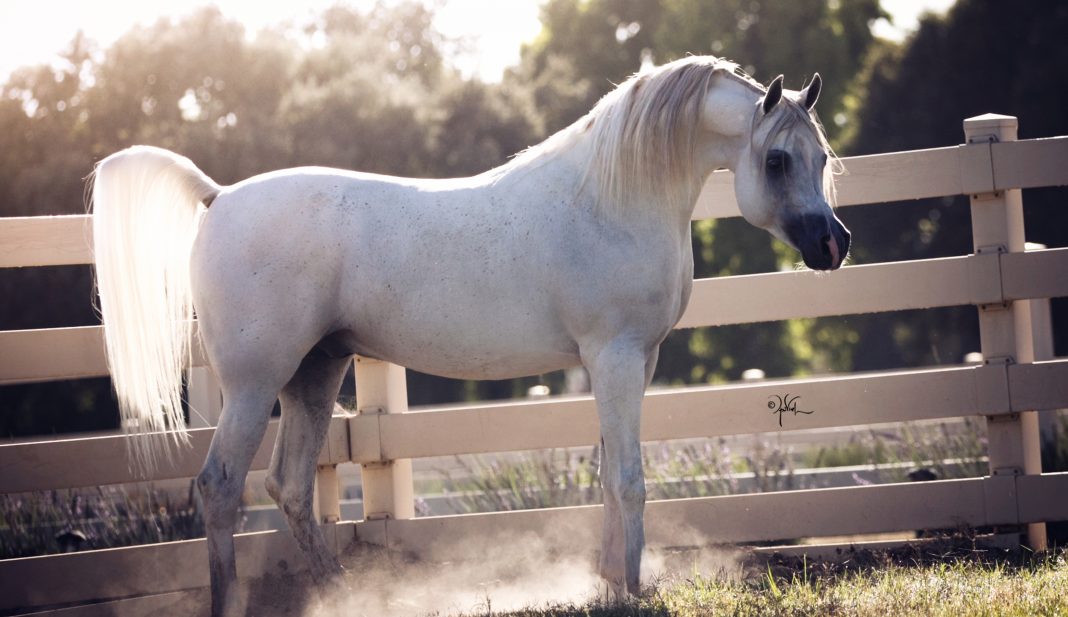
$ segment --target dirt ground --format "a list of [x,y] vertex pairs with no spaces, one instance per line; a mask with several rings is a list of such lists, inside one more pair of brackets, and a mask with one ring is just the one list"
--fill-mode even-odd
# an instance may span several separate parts
[[[481,615],[530,607],[541,607],[565,603],[578,603],[608,595],[608,589],[596,575],[596,555],[594,551],[562,552],[508,543],[485,547],[456,559],[421,559],[366,544],[354,544],[341,559],[347,573],[346,586],[321,595],[305,573],[283,573],[243,582],[247,615],[259,617],[414,617],[426,615]],[[696,571],[733,576],[740,574],[740,552],[716,548],[679,547],[646,552],[643,570],[644,579],[651,583],[671,576],[688,575]],[[210,595],[206,589],[167,595],[156,613],[194,616],[209,614]]]
[[[596,574],[596,552],[590,547],[569,547],[553,542],[554,549],[533,538],[498,541],[456,552],[451,559],[424,559],[366,544],[354,544],[341,558],[347,573],[345,586],[320,594],[305,573],[282,573],[242,583],[247,603],[247,615],[259,617],[402,617],[492,614],[496,612],[574,603],[607,598],[609,591]],[[981,548],[973,537],[958,536],[878,551],[846,549],[823,561],[772,553],[756,553],[735,548],[686,546],[646,550],[643,566],[643,582],[649,584],[701,574],[734,580],[771,573],[788,577],[790,573],[825,574],[897,564],[915,565],[937,561],[998,559],[1012,561],[1012,557],[1003,551]],[[210,595],[206,589],[161,596],[157,615],[209,615]]]

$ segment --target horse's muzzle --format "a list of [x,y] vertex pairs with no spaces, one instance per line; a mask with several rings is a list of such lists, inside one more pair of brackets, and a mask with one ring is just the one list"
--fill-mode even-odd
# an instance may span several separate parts
[[785,230],[789,238],[802,254],[802,258],[806,266],[814,270],[837,270],[847,258],[850,245],[851,234],[832,212],[827,213],[807,214],[798,216],[788,223]]

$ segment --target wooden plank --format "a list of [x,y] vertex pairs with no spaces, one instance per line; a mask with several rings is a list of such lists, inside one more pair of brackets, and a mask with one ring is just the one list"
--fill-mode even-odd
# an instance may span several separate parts
[[1049,473],[1040,475],[1024,475],[1016,478],[1018,498],[1018,515],[1021,523],[1030,523],[1046,521],[1068,521],[1068,473]]
[[[670,396],[651,393],[643,407],[642,438],[649,441],[737,434],[761,433],[955,417],[976,414],[1004,413],[1009,407],[1004,366],[972,366],[817,378],[689,388]],[[792,399],[798,410],[812,413],[777,413],[783,399]]]
[[846,206],[911,200],[962,194],[959,145],[923,150],[843,158],[846,173],[838,178],[838,206]]
[[[586,445],[596,443],[599,432],[594,404],[591,397],[565,397],[559,399],[515,402],[498,405],[481,405],[437,411],[410,412],[405,414],[379,416],[382,460],[388,460],[469,453],[484,453]],[[353,450],[353,460],[361,463],[374,462],[372,451]],[[363,444],[353,442],[354,447]]]
[[[643,400],[642,437],[646,441],[795,430],[954,417],[973,414],[998,414],[1010,411],[1006,367],[991,365],[802,379],[652,391]],[[594,401],[589,397],[563,397],[552,399],[469,406],[382,416],[364,421],[353,431],[365,433],[351,442],[353,461],[363,463],[396,459],[593,445],[600,437]],[[812,414],[783,413],[781,428],[778,415],[768,406],[785,396],[796,397],[797,408]],[[380,433],[380,442],[373,437],[376,430]]]
[[207,614],[210,610],[210,588],[205,588],[194,589],[143,596],[139,596],[54,609],[48,609],[22,614],[21,617],[149,617],[198,614]]
[[0,218],[0,268],[8,267],[71,265],[92,263],[91,236],[90,215],[73,215],[68,216],[14,217]]
[[935,528],[954,528],[961,525],[978,526],[993,523],[984,515],[984,479],[972,479],[809,490],[652,502],[647,507],[647,534],[653,542],[668,542],[682,530],[691,530],[711,543],[766,541],[796,538],[861,534]]
[[[645,399],[642,428],[646,441],[955,417],[972,414],[1002,414],[1013,410],[1058,407],[1068,404],[1068,360],[1027,365],[967,367],[701,387],[651,392]],[[588,396],[476,406],[384,416],[334,417],[319,464],[337,464],[350,459],[361,462],[459,454],[580,446],[596,443],[599,433],[594,403]],[[0,475],[0,492],[8,493],[139,481],[139,477],[128,469],[124,436],[109,436],[0,446],[0,467],[19,472]],[[191,448],[178,450],[175,461],[152,474],[154,480],[195,477],[215,430],[211,428],[190,430]],[[768,404],[786,396],[795,397],[799,409],[812,414],[784,413],[782,428]],[[273,421],[252,465],[254,469],[266,469],[277,425]],[[1007,372],[1012,375],[1011,402]],[[349,447],[350,430],[355,437]]]
[[[517,543],[522,544],[525,538],[548,547],[560,547],[564,556],[575,556],[594,549],[600,537],[603,509],[601,505],[582,506],[443,516],[421,517],[410,519],[386,519],[356,522],[356,537],[361,541],[417,555],[429,559],[475,557],[479,547]],[[649,502],[648,507],[657,502]]]
[[[838,206],[848,206],[912,200],[924,198],[959,195],[976,186],[977,180],[984,172],[989,179],[990,173],[989,163],[983,166],[979,157],[973,156],[980,146],[952,146],[932,149],[842,158],[845,173],[837,177]],[[712,218],[726,218],[741,215],[733,189],[733,173],[722,169],[710,175],[698,199],[692,218],[696,220]]]
[[28,330],[0,331],[0,385],[105,376],[109,374],[104,354],[103,329],[100,325],[82,327]]
[[[799,558],[807,558],[810,562],[817,561],[841,562],[849,560],[859,551],[886,551],[907,547],[920,550],[928,549],[942,552],[945,548],[945,539],[937,536],[918,538],[913,533],[899,532],[900,539],[849,541],[835,541],[824,543],[813,543],[753,546],[749,550],[754,554],[770,556],[775,554]],[[1014,550],[1019,548],[1019,534],[1003,533],[1005,534],[977,534],[971,538],[976,550]]]
[[[85,326],[81,327],[0,331],[0,385],[98,377],[109,375],[104,349],[104,335],[102,326]],[[205,354],[194,327],[193,367],[208,365]]]
[[[675,546],[681,542],[732,543],[967,526],[1000,525],[1068,517],[1068,501],[1060,498],[1068,488],[1068,473],[1037,476],[978,478],[648,502],[646,509],[647,540],[650,546]],[[0,610],[195,589],[208,585],[206,564],[206,547],[203,539],[153,545],[0,561]],[[472,539],[514,538],[524,535],[536,536],[543,542],[577,552],[595,545],[600,533],[602,506],[588,506],[408,519],[347,522],[325,527],[335,550],[343,550],[353,538],[427,555],[472,547]],[[306,567],[289,532],[263,532],[237,536],[238,569],[242,577],[261,576],[284,568],[292,573]],[[991,508],[992,500],[1010,496],[1014,486],[1018,489],[1020,508]]]
[[[6,471],[0,475],[0,493],[9,493],[85,487],[134,482],[147,480],[131,469],[127,456],[126,436],[109,436],[45,441],[0,445],[0,468]],[[215,431],[214,427],[189,430],[190,447],[176,447],[174,460],[169,463],[161,462],[160,468],[151,474],[150,481],[195,477],[199,473]],[[325,446],[320,453],[318,465],[326,465],[349,461],[347,416],[333,416]],[[252,462],[252,470],[262,470],[268,467],[278,429],[278,420],[269,422],[265,436]]]
[[[837,179],[839,207],[968,194],[1015,188],[1030,188],[1046,186],[1060,186],[1068,184],[1068,171],[1062,163],[1068,159],[1068,136],[987,144],[978,144],[842,158],[846,173]],[[695,211],[694,219],[721,218],[740,215],[733,193],[733,177],[729,172],[721,171],[712,175],[706,184]]]
[[[794,491],[647,502],[645,511],[646,535],[649,546],[675,546],[681,543],[735,543],[929,529],[1021,523],[1015,508],[990,507],[991,503],[1012,498],[1011,490],[1016,478],[985,478]],[[447,554],[470,544],[471,539],[515,538],[526,534],[540,538],[550,545],[558,542],[581,551],[598,539],[603,508],[598,505],[395,520],[357,522],[357,538],[424,555]],[[1068,488],[1068,474],[1049,474],[1024,480],[1025,490],[1032,497],[1055,488]],[[1063,498],[1057,508],[1028,511],[1032,519],[1043,515],[1062,516],[1065,511]]]
[[734,188],[734,174],[727,170],[719,170],[711,173],[698,197],[691,219],[696,220],[737,217],[741,215],[736,199]]
[[[980,149],[990,148],[986,161],[992,156],[996,178],[988,190],[1068,185],[1068,173],[1062,164],[1068,157],[1068,136],[1010,142],[959,146],[842,158],[846,173],[837,179],[839,206],[848,206],[973,193],[981,190],[990,171],[983,168],[984,157],[976,156]],[[19,267],[92,263],[90,215],[0,218],[0,267]],[[733,174],[724,170],[711,174],[695,207],[693,219],[722,218],[740,215],[733,191]]]
[[957,257],[852,266],[828,274],[807,270],[695,280],[688,307],[675,328],[722,325],[924,308],[1001,302],[997,255],[988,254]]
[[1021,412],[1037,410],[1048,410],[1068,408],[1068,360],[1054,360],[1025,364],[1013,364],[1008,367],[1009,387],[1012,410]]
[[1008,253],[1000,255],[1005,300],[1014,300],[1036,298],[1051,298],[1068,296],[1068,248],[1051,249]]
[[996,190],[1003,190],[1068,185],[1068,168],[1065,164],[1068,159],[1068,136],[1050,138],[999,142],[991,144],[993,170]]
[[[111,599],[139,595],[159,594],[208,586],[207,548],[205,539],[15,559],[0,560],[0,611],[38,606]],[[239,576],[243,578],[305,570],[306,563],[289,531],[269,531],[236,535],[235,540]],[[330,545],[336,550],[344,550],[355,536],[354,523],[345,522],[323,526]]]
[[[967,256],[847,267],[829,275],[810,271],[788,272],[696,280],[688,307],[676,328],[723,325],[787,319],[972,304],[1000,303],[1002,299],[998,273],[997,254]],[[108,374],[103,349],[103,331],[101,326],[0,332],[0,385],[103,376]],[[1009,263],[1025,282],[1015,288],[1028,292],[1028,284],[1060,285],[1063,273],[1044,276],[1033,273],[1053,258],[1058,265],[1065,261],[1068,249],[1012,255]],[[207,362],[198,339],[194,347],[194,366],[205,366]]]

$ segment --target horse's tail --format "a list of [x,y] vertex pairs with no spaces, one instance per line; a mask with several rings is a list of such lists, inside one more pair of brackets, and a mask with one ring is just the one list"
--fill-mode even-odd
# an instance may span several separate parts
[[138,145],[111,155],[99,163],[90,178],[95,273],[106,342],[106,357],[118,400],[124,432],[139,436],[127,440],[136,468],[145,471],[154,469],[160,452],[168,459],[171,454],[171,440],[184,443],[188,438],[181,401],[183,371],[191,364],[193,310],[189,262],[203,204],[210,204],[221,188],[188,159],[163,149]]

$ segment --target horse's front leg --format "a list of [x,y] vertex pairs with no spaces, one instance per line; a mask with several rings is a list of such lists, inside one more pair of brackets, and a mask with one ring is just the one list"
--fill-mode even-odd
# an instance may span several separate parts
[[600,421],[603,453],[600,473],[604,496],[604,523],[600,564],[600,573],[617,592],[624,591],[636,594],[639,590],[641,557],[644,544],[643,513],[646,493],[640,448],[640,410],[650,364],[655,364],[655,354],[648,354],[642,346],[618,339],[603,347],[584,360],[590,373]]

